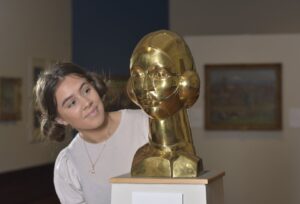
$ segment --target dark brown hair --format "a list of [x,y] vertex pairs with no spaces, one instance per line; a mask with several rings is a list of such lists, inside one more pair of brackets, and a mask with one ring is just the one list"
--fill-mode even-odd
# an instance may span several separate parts
[[96,73],[88,72],[79,66],[72,63],[57,63],[52,67],[42,73],[39,77],[37,81],[36,85],[34,89],[34,93],[37,107],[41,113],[40,122],[41,126],[40,127],[42,132],[44,136],[50,138],[51,140],[62,141],[65,137],[66,129],[65,131],[65,126],[57,123],[56,119],[58,115],[57,108],[57,104],[55,94],[58,85],[60,81],[64,79],[67,75],[74,74],[85,79],[92,84],[103,101],[107,88],[102,77]]

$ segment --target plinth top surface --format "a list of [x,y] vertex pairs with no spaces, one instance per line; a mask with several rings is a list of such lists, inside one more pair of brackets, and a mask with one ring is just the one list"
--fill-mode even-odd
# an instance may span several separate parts
[[119,175],[121,176],[111,178],[110,181],[112,184],[117,183],[126,183],[147,184],[207,184],[217,179],[221,178],[225,175],[225,171],[211,171],[207,170],[200,173],[199,177],[191,178],[172,178],[152,177],[133,177],[129,174]]

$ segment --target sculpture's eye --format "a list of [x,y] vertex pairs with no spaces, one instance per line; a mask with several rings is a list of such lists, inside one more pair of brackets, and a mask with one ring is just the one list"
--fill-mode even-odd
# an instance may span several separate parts
[[167,71],[163,70],[160,70],[155,73],[155,78],[160,79],[165,79],[169,77],[170,76]]
[[132,68],[131,71],[131,77],[136,78],[143,78],[144,77],[144,73],[143,69],[138,66],[136,66]]
[[149,77],[151,77],[156,80],[163,80],[169,78],[171,75],[166,69],[157,67],[153,67],[155,68],[150,69],[149,73]]

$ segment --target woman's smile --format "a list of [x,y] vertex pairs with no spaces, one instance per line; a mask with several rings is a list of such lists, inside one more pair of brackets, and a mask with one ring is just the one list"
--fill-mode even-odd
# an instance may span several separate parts
[[90,110],[84,117],[85,118],[95,117],[99,112],[97,106],[93,106]]

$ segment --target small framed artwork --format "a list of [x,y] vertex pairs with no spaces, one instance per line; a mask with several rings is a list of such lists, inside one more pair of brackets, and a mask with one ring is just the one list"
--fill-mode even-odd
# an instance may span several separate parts
[[0,80],[0,121],[13,121],[20,120],[21,118],[21,79],[19,78],[9,78],[1,77]]
[[106,95],[105,106],[106,111],[116,111],[122,109],[135,109],[139,107],[133,103],[128,96],[126,86],[127,88],[127,82],[129,78],[129,75],[128,77],[124,76],[109,76],[107,81],[106,82],[108,89],[108,91]]
[[28,112],[28,116],[29,130],[29,139],[31,143],[36,143],[44,141],[45,139],[41,133],[40,128],[40,120],[41,114],[35,105],[33,93],[34,86],[35,86],[37,81],[40,74],[52,65],[58,61],[56,60],[52,60],[41,58],[31,58],[29,65],[28,78],[29,85],[28,86],[28,94],[30,103],[29,105]]
[[205,65],[205,129],[210,130],[281,130],[282,126],[282,93],[281,82],[282,67],[280,63],[275,63],[273,64],[211,64]]

